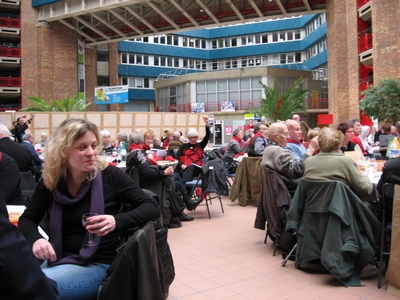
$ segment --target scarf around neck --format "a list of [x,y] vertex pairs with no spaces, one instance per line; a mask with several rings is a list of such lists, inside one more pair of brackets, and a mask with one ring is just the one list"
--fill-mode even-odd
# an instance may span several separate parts
[[[85,265],[89,263],[96,253],[100,243],[101,237],[94,235],[93,238],[95,246],[82,246],[78,254],[73,255],[62,258],[62,218],[64,205],[74,205],[83,199],[89,192],[90,196],[90,212],[99,214],[104,214],[104,203],[102,177],[101,171],[99,171],[93,181],[84,181],[75,196],[71,198],[62,194],[61,193],[61,185],[66,184],[64,181],[60,181],[56,188],[53,191],[53,201],[50,218],[51,243],[56,253],[57,261],[53,262],[48,261],[48,265],[51,266],[65,264],[70,264]],[[89,234],[87,231],[85,239],[87,239]]]
[[239,143],[241,149],[242,147],[243,149],[244,144],[243,140],[238,138],[239,137],[234,136],[230,139],[236,141]]
[[137,144],[133,143],[132,143],[129,148],[128,150],[130,151],[135,150],[143,150],[143,149],[142,145]]

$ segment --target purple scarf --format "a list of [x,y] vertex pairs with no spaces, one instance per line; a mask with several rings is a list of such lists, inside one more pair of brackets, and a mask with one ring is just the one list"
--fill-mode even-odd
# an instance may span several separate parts
[[[80,201],[89,193],[91,194],[90,212],[101,214],[104,214],[104,206],[103,189],[101,172],[99,171],[94,180],[83,182],[76,196],[70,198],[61,194],[60,189],[58,185],[53,191],[53,199],[54,199],[51,211],[50,218],[51,243],[57,255],[57,261],[51,263],[49,260],[47,265],[52,266],[63,264],[72,264],[83,265],[88,264],[96,253],[100,243],[101,237],[94,235],[93,238],[95,246],[86,246],[82,245],[78,255],[73,255],[62,258],[62,214],[64,205],[72,205]],[[88,232],[85,237],[88,238]]]

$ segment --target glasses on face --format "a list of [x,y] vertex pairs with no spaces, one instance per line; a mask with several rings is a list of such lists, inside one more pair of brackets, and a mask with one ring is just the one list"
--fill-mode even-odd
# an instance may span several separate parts
[[190,136],[192,137],[187,137],[190,139],[198,139],[198,136]]

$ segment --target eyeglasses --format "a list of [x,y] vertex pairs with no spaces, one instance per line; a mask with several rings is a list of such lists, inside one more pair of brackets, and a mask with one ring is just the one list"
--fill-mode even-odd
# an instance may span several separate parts
[[197,136],[191,136],[187,138],[191,139],[195,139],[193,138],[197,139],[199,137]]

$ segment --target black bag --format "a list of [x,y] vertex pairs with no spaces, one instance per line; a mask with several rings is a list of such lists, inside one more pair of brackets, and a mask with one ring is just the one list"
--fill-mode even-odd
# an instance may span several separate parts
[[[119,300],[128,300],[135,299],[139,300],[147,298],[157,300],[168,298],[169,288],[175,277],[175,272],[173,258],[167,241],[168,229],[166,225],[158,220],[154,222],[154,234],[158,267],[156,266],[144,269],[134,267],[133,274],[129,273],[129,268],[127,264],[126,257],[134,254],[124,252],[126,246],[129,242],[129,238],[133,236],[140,228],[129,229],[129,237],[127,242],[117,249],[115,257],[107,272],[106,277],[100,286],[97,299],[111,299],[117,296]],[[129,279],[134,280],[138,277],[136,272],[148,272],[142,275],[146,278],[147,285],[142,281],[133,283]],[[143,264],[150,261],[150,257],[143,260]],[[154,281],[157,273],[158,281]],[[142,284],[138,286],[136,285],[141,282]],[[146,252],[147,248],[142,250]],[[123,261],[120,257],[124,257]]]
[[172,187],[167,187],[168,195],[169,195],[168,199],[170,203],[170,207],[172,214],[173,215],[180,214],[183,210],[184,209],[183,204],[183,200],[179,192],[175,191]]

